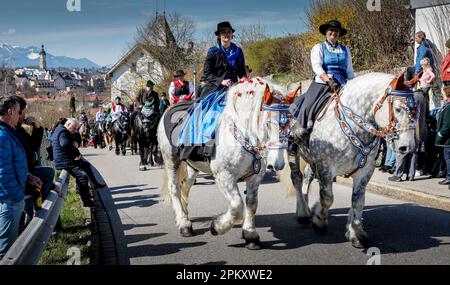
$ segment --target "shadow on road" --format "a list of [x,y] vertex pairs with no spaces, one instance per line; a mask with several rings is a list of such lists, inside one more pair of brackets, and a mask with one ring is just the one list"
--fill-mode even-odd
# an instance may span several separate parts
[[[418,206],[411,204],[402,205],[386,205],[366,207],[364,213],[364,224],[370,239],[370,247],[378,247],[383,254],[392,253],[414,252],[436,247],[442,244],[436,237],[450,237],[450,221],[448,212]],[[329,227],[326,235],[320,235],[314,232],[312,227],[299,226],[296,221],[295,214],[261,215],[256,217],[256,224],[257,228],[269,227],[277,241],[262,242],[263,249],[280,250],[299,248],[314,244],[337,244],[347,242],[345,236],[348,208],[330,210]],[[243,247],[243,244],[233,245]]]
[[172,254],[179,252],[183,249],[202,246],[208,244],[205,242],[195,242],[191,243],[174,243],[166,244],[148,245],[140,246],[128,247],[128,256],[131,258],[139,257],[160,256]]
[[[369,206],[364,209],[364,224],[370,239],[370,247],[378,247],[382,254],[415,252],[437,247],[444,244],[437,238],[450,236],[450,213],[443,211],[411,204],[403,204],[399,205],[391,205]],[[310,225],[306,227],[298,224],[294,213],[290,214],[256,215],[256,224],[257,230],[268,227],[276,241],[262,241],[262,248],[267,250],[290,250],[316,244],[339,244],[348,242],[345,237],[348,208],[330,209],[329,227],[326,235],[317,234]],[[209,225],[213,217],[198,217],[192,219],[195,235],[209,234]],[[245,244],[241,242],[229,246],[231,247],[245,248]],[[235,229],[242,226],[234,226]]]
[[149,227],[157,226],[159,224],[150,223],[152,224],[124,224],[123,223],[122,228],[126,231],[136,228]]
[[167,235],[167,233],[152,233],[148,234],[140,234],[128,236],[126,237],[128,245],[139,242],[144,241],[146,241],[150,239],[159,237]]

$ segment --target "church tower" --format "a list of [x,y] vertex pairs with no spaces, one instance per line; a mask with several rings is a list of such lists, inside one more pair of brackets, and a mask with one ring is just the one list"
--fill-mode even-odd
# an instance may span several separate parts
[[47,70],[46,59],[46,53],[44,49],[44,45],[42,45],[41,48],[41,50],[39,54],[40,56],[40,61],[39,68],[42,70]]

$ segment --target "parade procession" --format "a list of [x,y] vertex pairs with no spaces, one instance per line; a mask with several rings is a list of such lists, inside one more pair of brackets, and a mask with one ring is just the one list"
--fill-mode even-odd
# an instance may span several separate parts
[[[450,0],[368,1],[364,0],[256,1],[230,1],[220,6],[201,0],[184,5],[182,0],[64,1],[42,0],[40,12],[11,1],[0,12],[0,112],[0,265],[99,265],[169,265],[164,269],[150,269],[152,274],[165,274],[168,280],[192,280],[206,283],[215,280],[281,280],[278,265],[450,265]],[[35,28],[16,19],[19,13],[35,21]],[[246,270],[231,270],[227,265],[240,266]]]

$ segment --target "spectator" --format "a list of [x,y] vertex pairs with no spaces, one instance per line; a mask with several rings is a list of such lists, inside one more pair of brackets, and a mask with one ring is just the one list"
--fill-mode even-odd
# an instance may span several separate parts
[[420,31],[416,33],[415,40],[418,45],[416,59],[415,71],[415,75],[418,75],[422,70],[422,68],[421,63],[422,59],[427,58],[429,59],[429,64],[434,70],[434,63],[433,56],[431,48],[431,43],[430,41],[426,39],[426,34],[422,31]]
[[[82,156],[80,160],[75,162],[89,177],[90,181],[92,181],[95,190],[97,190],[105,187],[106,185],[99,182],[97,180],[94,173],[93,174],[92,166],[89,161],[88,161],[83,157]],[[75,148],[79,148],[81,144],[81,136],[80,134],[77,130],[73,135],[74,143]]]
[[446,49],[447,53],[442,65],[441,70],[442,68],[441,77],[444,87],[446,86],[450,86],[450,38],[446,43]]
[[53,134],[52,139],[52,144],[55,168],[59,170],[65,169],[68,173],[76,179],[76,186],[84,207],[91,207],[95,204],[89,190],[89,175],[80,167],[79,162],[81,158],[81,154],[74,144],[74,135],[80,125],[76,119],[71,118],[66,121],[64,125],[58,125]]
[[10,97],[0,97],[0,259],[2,259],[7,251],[17,238],[19,233],[19,226],[20,218],[24,209],[24,189],[27,184],[33,187],[41,187],[42,183],[38,178],[28,173],[26,155],[24,150],[15,134],[14,128],[17,124],[20,116],[20,106],[16,96]]
[[422,59],[420,63],[423,71],[423,73],[420,79],[420,87],[424,94],[427,99],[428,101],[429,99],[429,93],[431,86],[432,83],[436,76],[435,75],[433,71],[433,69],[430,65],[430,59],[426,57]]
[[449,109],[450,103],[450,93],[448,88],[446,88],[445,93],[446,99],[438,115],[438,124],[437,131],[438,131],[436,139],[436,145],[443,147],[444,151],[444,156],[447,167],[447,175],[445,180],[438,183],[441,185],[450,185],[450,107]]
[[395,170],[396,161],[396,157],[395,153],[392,148],[388,144],[387,146],[386,157],[384,166],[380,168],[380,171],[385,173],[387,172],[391,174],[393,174]]
[[[41,195],[44,201],[52,189],[54,189],[59,192],[59,188],[55,189],[54,179],[55,173],[54,169],[51,167],[46,167],[40,166],[39,154],[43,136],[43,129],[37,121],[32,117],[26,118],[26,108],[27,104],[24,98],[17,97],[20,107],[21,114],[17,126],[15,130],[17,137],[25,151],[27,161],[28,171],[33,175],[39,178],[42,182]],[[21,231],[27,226],[33,217],[35,213],[33,196],[31,194],[35,190],[31,187],[26,187],[25,194],[29,194],[25,196],[25,210],[24,208],[25,215],[23,223],[21,225]],[[27,131],[28,128],[31,131]]]

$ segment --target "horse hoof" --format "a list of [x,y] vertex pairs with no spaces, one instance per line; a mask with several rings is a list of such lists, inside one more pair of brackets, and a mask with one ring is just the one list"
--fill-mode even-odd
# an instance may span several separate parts
[[327,226],[321,227],[320,227],[313,223],[312,226],[313,229],[317,234],[324,235],[327,233],[328,228]]
[[181,236],[184,237],[191,237],[195,234],[193,234],[193,230],[192,226],[189,227],[181,228],[180,231]]
[[248,250],[252,250],[252,251],[256,250],[260,250],[261,248],[261,246],[259,242],[249,242],[247,243],[246,241],[246,247]]
[[366,232],[362,230],[356,230],[354,236],[351,236],[350,231],[347,231],[345,235],[348,241],[351,241],[353,247],[360,249],[365,249],[369,247],[369,238]]
[[366,249],[370,246],[369,245],[368,239],[358,240],[357,238],[353,238],[351,241],[353,247],[359,249]]
[[218,233],[215,228],[214,223],[215,222],[211,222],[210,231],[213,236],[217,236],[218,234]]
[[297,220],[298,223],[303,226],[309,226],[311,223],[311,217],[298,217]]
[[242,238],[245,239],[246,247],[249,250],[257,250],[261,249],[260,237],[259,236],[257,232],[252,232],[245,230],[243,230],[242,233]]

